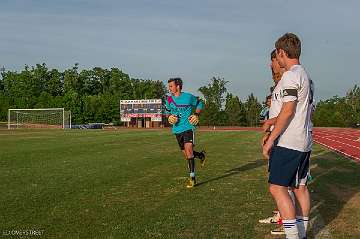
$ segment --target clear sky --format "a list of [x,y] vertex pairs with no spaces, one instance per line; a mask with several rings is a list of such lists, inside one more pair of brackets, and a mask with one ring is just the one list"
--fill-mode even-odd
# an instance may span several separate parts
[[360,53],[360,0],[304,0],[300,1],[286,0],[253,0],[249,1],[231,0],[77,0],[0,0],[0,65],[9,70],[22,70],[25,64],[32,65],[45,62],[50,68],[66,69],[79,62],[80,69],[98,66],[106,68],[115,67],[120,68],[134,78],[161,80],[165,82],[170,77],[181,76],[185,83],[185,90],[195,92],[201,86],[206,85],[213,76],[225,78],[228,82],[228,90],[244,99],[252,92],[262,100],[268,92],[271,82],[271,73],[269,67],[269,55],[278,37],[287,32],[294,32],[301,38],[303,45],[301,61],[315,81],[317,100],[327,98],[335,95],[344,96],[347,90],[360,83],[360,78],[357,73]]

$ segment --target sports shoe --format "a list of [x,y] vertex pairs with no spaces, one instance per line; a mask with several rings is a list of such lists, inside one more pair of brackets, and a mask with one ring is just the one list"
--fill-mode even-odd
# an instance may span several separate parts
[[259,223],[268,224],[277,224],[280,218],[280,214],[278,213],[273,213],[275,214],[271,217],[265,218],[266,219],[261,219],[260,218]]
[[199,157],[201,163],[201,167],[204,167],[206,162],[206,153],[204,150],[199,153],[200,154]]
[[278,227],[273,230],[271,230],[271,234],[274,235],[285,235],[285,232],[283,227],[282,225]]
[[191,188],[195,187],[196,183],[196,182],[195,178],[189,178],[189,179],[186,185],[187,188]]

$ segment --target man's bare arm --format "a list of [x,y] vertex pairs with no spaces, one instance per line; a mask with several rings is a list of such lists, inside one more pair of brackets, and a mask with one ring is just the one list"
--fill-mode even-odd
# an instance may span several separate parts
[[267,158],[269,158],[269,153],[271,149],[273,146],[274,142],[285,129],[286,129],[294,115],[296,109],[297,101],[292,101],[288,102],[284,102],[282,106],[281,111],[277,117],[275,123],[274,128],[271,133],[264,146],[263,147],[263,155]]

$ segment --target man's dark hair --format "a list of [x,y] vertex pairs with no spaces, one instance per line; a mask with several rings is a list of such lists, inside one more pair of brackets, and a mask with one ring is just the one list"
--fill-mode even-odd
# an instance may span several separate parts
[[168,81],[168,83],[172,82],[176,82],[175,83],[176,86],[180,86],[180,89],[182,89],[182,87],[183,83],[181,78],[177,77],[178,78],[170,78]]
[[286,33],[276,41],[275,46],[276,50],[280,50],[280,49],[284,50],[288,57],[288,58],[293,59],[299,59],[301,54],[301,42],[299,38],[295,34],[291,33]]

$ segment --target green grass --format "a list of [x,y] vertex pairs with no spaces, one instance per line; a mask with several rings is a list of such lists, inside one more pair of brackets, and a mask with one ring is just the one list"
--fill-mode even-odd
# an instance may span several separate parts
[[[42,238],[264,238],[274,226],[258,225],[258,219],[268,216],[275,207],[267,189],[267,162],[262,159],[259,143],[260,132],[197,132],[198,149],[205,148],[208,154],[208,162],[204,169],[197,169],[199,186],[191,190],[185,189],[185,181],[188,175],[186,163],[178,149],[175,139],[168,131],[122,131],[74,130],[69,131],[55,130],[0,130],[0,213],[0,233],[16,230],[42,230]],[[326,229],[336,238],[358,238],[360,234],[360,213],[359,209],[360,195],[360,165],[316,145],[312,163],[314,180],[310,187],[313,191],[314,205],[318,204],[316,214],[320,214],[324,222],[310,233],[315,237]],[[337,225],[342,224],[352,229],[345,230]]]

